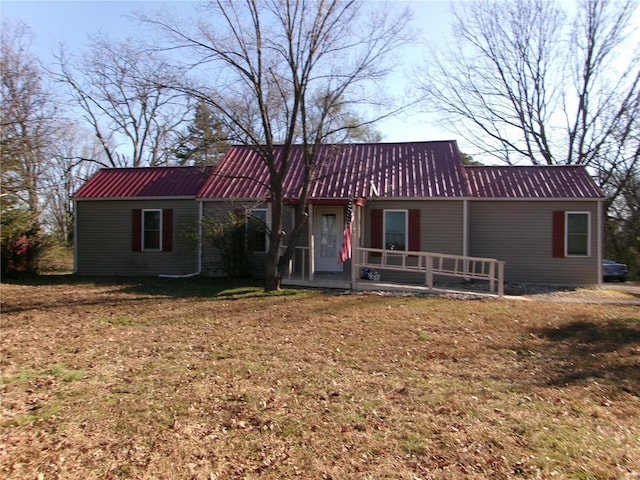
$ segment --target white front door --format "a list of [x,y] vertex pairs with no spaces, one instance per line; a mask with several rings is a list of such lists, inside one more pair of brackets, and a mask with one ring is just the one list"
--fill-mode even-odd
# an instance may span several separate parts
[[339,262],[339,257],[342,246],[344,223],[342,207],[317,207],[314,211],[314,254],[315,270],[319,272],[343,272],[343,264]]

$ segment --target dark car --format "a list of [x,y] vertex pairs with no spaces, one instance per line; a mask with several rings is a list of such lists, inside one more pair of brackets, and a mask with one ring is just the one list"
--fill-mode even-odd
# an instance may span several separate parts
[[612,260],[604,259],[602,265],[602,272],[604,281],[608,281],[617,280],[621,282],[625,281],[628,274],[628,269],[626,265],[621,263],[616,262]]

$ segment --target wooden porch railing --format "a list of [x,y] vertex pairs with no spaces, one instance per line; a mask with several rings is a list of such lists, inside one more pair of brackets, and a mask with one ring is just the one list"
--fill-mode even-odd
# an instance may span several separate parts
[[426,286],[432,290],[434,275],[440,275],[460,278],[488,280],[491,293],[496,293],[496,285],[498,296],[504,296],[504,262],[495,259],[413,251],[386,250],[370,248],[353,248],[356,276],[363,268],[424,273]]
[[[294,271],[294,262],[298,252],[300,252],[301,256],[300,264],[301,272],[301,278],[306,279],[311,281],[313,277],[311,271],[307,272],[307,258],[309,250],[309,247],[303,246],[295,246],[296,253],[293,258],[290,259],[288,263],[287,278],[291,279],[292,275]],[[287,247],[288,246],[284,245],[280,247],[280,256],[284,253]],[[307,278],[307,273],[309,274],[309,278]]]
[[[433,289],[435,275],[445,276],[468,279],[488,280],[490,292],[500,296],[504,296],[504,268],[505,262],[489,258],[474,257],[415,251],[388,250],[369,248],[352,248],[353,257],[351,261],[356,263],[352,269],[352,284],[358,281],[360,273],[363,268],[423,273],[425,277],[425,284],[428,288]],[[313,266],[309,264],[310,258],[310,247],[304,247],[298,246],[296,250],[296,258],[300,252],[300,278],[313,283],[314,277]],[[291,279],[294,269],[294,259],[291,259],[288,266],[287,278]],[[281,247],[283,253],[286,246]]]

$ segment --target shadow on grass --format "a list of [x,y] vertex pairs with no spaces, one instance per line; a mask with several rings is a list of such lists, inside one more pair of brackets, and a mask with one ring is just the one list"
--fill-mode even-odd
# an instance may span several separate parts
[[139,277],[101,277],[81,276],[70,274],[62,275],[19,275],[2,279],[3,283],[30,286],[77,286],[88,285],[111,288],[116,292],[162,297],[181,298],[205,298],[209,299],[222,298],[226,300],[256,297],[297,295],[297,290],[285,289],[273,292],[265,292],[262,281],[254,279],[225,279],[205,277],[179,278]]
[[[557,386],[595,382],[608,387],[613,391],[624,391],[640,397],[640,357],[637,350],[640,343],[640,317],[618,317],[605,321],[597,321],[590,319],[579,318],[556,328],[546,328],[532,329],[531,333],[545,342],[542,355],[547,367],[546,375],[540,381],[548,385]],[[531,361],[540,361],[540,345],[531,348],[539,352]]]
[[537,334],[549,340],[556,342],[571,342],[573,346],[588,353],[612,351],[629,344],[640,342],[640,319],[626,318],[616,318],[603,323],[597,323],[593,321],[581,319],[573,321],[559,328],[545,328],[537,330]]

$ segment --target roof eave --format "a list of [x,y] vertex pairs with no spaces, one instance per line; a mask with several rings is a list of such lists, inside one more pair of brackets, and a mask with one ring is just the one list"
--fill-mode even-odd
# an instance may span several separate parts
[[503,197],[492,197],[474,196],[472,197],[465,197],[465,200],[488,201],[543,201],[547,202],[570,201],[603,201],[606,197]]
[[189,196],[148,196],[118,197],[72,197],[72,201],[160,201],[191,200],[198,200],[193,194]]

